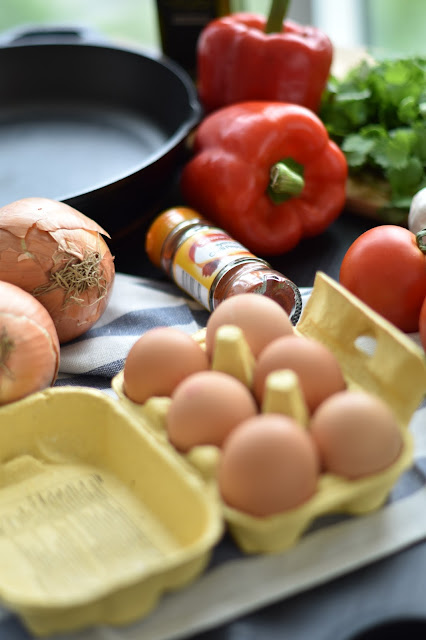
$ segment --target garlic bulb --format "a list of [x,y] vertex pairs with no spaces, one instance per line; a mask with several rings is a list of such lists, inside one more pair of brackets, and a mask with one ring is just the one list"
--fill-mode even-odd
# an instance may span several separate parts
[[415,194],[412,199],[408,216],[408,226],[409,230],[416,234],[420,231],[426,228],[426,188],[423,188]]

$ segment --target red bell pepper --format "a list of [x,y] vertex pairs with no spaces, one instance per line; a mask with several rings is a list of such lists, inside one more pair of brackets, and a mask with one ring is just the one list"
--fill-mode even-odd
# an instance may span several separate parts
[[288,19],[283,20],[290,0],[273,0],[268,21],[264,16],[246,12],[242,12],[215,19],[206,25],[199,37],[197,45],[197,80],[200,101],[207,112],[235,102],[251,100],[275,100],[300,104],[318,112],[321,96],[329,76],[333,53],[332,43],[326,34],[313,26],[302,26]]
[[184,167],[181,176],[181,192],[187,203],[212,222],[218,225],[253,252],[262,255],[276,255],[290,250],[305,236],[315,236],[327,228],[343,209],[346,193],[347,163],[343,153],[334,142],[330,140],[324,125],[312,111],[299,105],[275,102],[254,101],[235,104],[218,110],[204,118],[194,136],[194,155]]

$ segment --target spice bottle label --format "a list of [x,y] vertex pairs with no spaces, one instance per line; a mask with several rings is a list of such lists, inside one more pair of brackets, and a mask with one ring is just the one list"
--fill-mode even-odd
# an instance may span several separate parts
[[219,229],[208,228],[200,230],[182,243],[177,250],[173,260],[173,276],[176,283],[185,291],[209,310],[210,291],[218,274],[226,265],[233,264],[241,259],[256,259],[254,255],[238,242],[233,240],[230,236]]

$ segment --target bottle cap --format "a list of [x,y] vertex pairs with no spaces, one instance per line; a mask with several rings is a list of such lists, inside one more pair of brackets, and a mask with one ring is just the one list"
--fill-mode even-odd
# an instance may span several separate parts
[[181,206],[183,207],[174,207],[166,210],[157,216],[147,231],[145,242],[145,247],[148,257],[155,266],[161,267],[161,260],[163,245],[170,233],[174,231],[177,226],[184,222],[192,220],[196,221],[200,220],[199,214],[194,210],[190,208]]

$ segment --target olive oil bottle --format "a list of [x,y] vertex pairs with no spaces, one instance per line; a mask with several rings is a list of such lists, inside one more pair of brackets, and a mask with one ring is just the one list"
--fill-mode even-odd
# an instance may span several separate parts
[[160,35],[163,53],[179,64],[194,78],[196,73],[196,47],[199,34],[206,24],[215,18],[231,13],[231,0],[156,0]]

